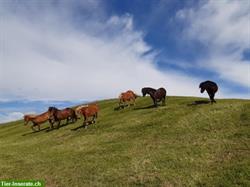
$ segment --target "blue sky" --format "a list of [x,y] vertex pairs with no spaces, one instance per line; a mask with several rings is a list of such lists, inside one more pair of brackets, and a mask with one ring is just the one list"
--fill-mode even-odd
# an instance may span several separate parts
[[[4,119],[17,118],[9,116],[19,112],[19,117],[26,112],[41,112],[44,103],[58,101],[62,102],[67,101],[75,102],[117,97],[120,92],[131,89],[140,94],[140,89],[145,86],[158,87],[165,87],[169,95],[204,96],[200,94],[198,87],[199,83],[205,80],[212,80],[218,83],[220,88],[217,97],[222,98],[250,98],[250,1],[222,0],[199,1],[195,0],[184,1],[180,0],[132,0],[118,0],[52,1],[0,1],[0,44],[0,103],[2,108],[0,118]],[[32,111],[29,111],[30,107],[20,107],[23,101],[33,103]],[[12,106],[10,111],[8,104]],[[69,103],[65,102],[65,106]]]

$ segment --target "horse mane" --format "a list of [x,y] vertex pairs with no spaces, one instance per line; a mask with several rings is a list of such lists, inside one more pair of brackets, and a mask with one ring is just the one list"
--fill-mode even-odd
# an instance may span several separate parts
[[56,107],[49,107],[48,110],[50,112],[53,110],[59,111],[58,110]]
[[[150,94],[154,94],[155,91],[156,93],[156,89],[149,87],[143,87],[145,88],[141,88],[143,89],[141,90],[143,94]],[[153,92],[153,93],[152,93],[152,92]]]
[[199,88],[201,88],[205,86],[209,86],[207,85],[212,86],[217,86],[217,84],[215,82],[208,80],[207,81],[201,82],[199,86]]

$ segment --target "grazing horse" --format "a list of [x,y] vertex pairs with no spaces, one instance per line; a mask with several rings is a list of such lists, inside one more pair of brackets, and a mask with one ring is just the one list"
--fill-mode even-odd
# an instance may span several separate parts
[[[88,104],[90,105],[86,105],[86,106],[81,108],[79,111],[80,114],[84,117],[84,121],[83,124],[85,127],[86,129],[89,122],[90,122],[92,123],[90,124],[95,123],[95,119],[97,119],[98,115],[99,108],[97,104]],[[90,121],[88,121],[89,116],[90,117],[92,117],[92,120]]]
[[48,112],[45,112],[39,115],[24,115],[24,121],[26,126],[30,120],[33,124],[31,127],[32,130],[35,131],[34,127],[37,126],[38,126],[38,130],[40,131],[40,124],[45,123],[48,119],[49,121],[49,117]]
[[[119,105],[120,109],[123,105],[124,106],[125,103],[128,102],[132,101],[132,104],[135,105],[135,100],[138,96],[131,90],[127,90],[129,91],[124,92],[119,95]],[[131,103],[130,104],[131,106]]]
[[158,90],[148,87],[144,87],[146,88],[142,88],[142,93],[143,97],[147,95],[148,93],[152,99],[154,103],[154,106],[157,107],[157,102],[158,102],[162,101],[162,105],[165,105],[166,94],[166,90],[163,88],[156,89]]
[[76,116],[77,114],[78,119],[80,119],[81,114],[80,110],[82,109],[80,108],[87,107],[89,105],[82,105],[78,106],[75,110]]
[[214,99],[215,94],[218,90],[218,87],[216,83],[208,80],[207,81],[200,83],[199,88],[200,88],[200,92],[202,93],[206,90],[209,96],[211,103],[212,105],[213,101],[215,104],[216,102]]
[[66,119],[67,121],[66,123],[67,125],[70,119],[72,123],[73,122],[77,121],[77,117],[74,110],[70,108],[66,108],[62,110],[60,110],[55,107],[49,107],[48,111],[49,115],[50,122],[51,126],[51,128],[53,128],[53,124],[54,122],[58,122],[57,127],[58,129],[60,126],[61,119],[62,120]]

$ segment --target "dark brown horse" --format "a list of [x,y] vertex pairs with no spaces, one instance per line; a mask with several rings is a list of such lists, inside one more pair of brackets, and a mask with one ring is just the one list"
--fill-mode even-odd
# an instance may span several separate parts
[[200,92],[202,93],[206,90],[209,96],[211,103],[212,105],[213,101],[215,104],[216,102],[214,99],[215,94],[218,90],[218,87],[216,83],[208,80],[207,81],[200,83],[199,88],[200,88]]
[[146,88],[142,88],[142,93],[143,97],[147,95],[148,93],[152,99],[154,103],[154,106],[157,107],[157,102],[158,102],[162,101],[162,105],[165,105],[166,95],[166,90],[163,88],[156,89],[158,90],[148,87],[144,87]]
[[[86,106],[79,109],[79,113],[84,117],[84,121],[83,124],[85,127],[86,129],[89,122],[94,123],[95,123],[95,119],[97,119],[98,115],[99,108],[97,104],[90,104]],[[92,117],[91,121],[88,121],[88,117],[89,118]]]
[[66,125],[71,119],[71,122],[73,122],[77,121],[77,116],[74,110],[70,108],[66,108],[62,110],[60,110],[55,107],[49,107],[48,111],[51,127],[52,128],[53,128],[53,124],[54,122],[58,122],[57,127],[58,129],[60,126],[60,124],[61,120],[65,120],[65,119],[67,120]]
[[33,131],[35,131],[34,127],[37,126],[38,126],[38,130],[40,131],[40,126],[41,124],[47,122],[45,121],[49,120],[49,117],[48,112],[45,112],[39,115],[32,115],[34,114],[28,115],[24,115],[24,119],[25,125],[29,124],[27,123],[31,121],[34,124],[31,127]]

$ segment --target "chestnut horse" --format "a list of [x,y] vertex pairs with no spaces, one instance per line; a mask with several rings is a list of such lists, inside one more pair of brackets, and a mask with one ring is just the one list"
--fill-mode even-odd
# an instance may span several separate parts
[[48,112],[45,112],[39,115],[32,115],[34,114],[28,115],[24,115],[24,121],[26,126],[30,120],[33,124],[31,127],[32,130],[35,131],[34,127],[37,126],[38,126],[38,130],[40,131],[40,124],[45,123],[48,119],[49,121],[49,117]]
[[[86,129],[89,122],[90,122],[92,123],[90,124],[95,123],[95,119],[97,119],[98,115],[99,108],[97,104],[88,104],[90,105],[86,105],[86,106],[81,108],[79,111],[80,114],[84,117],[84,121],[83,124],[85,127]],[[92,120],[90,121],[88,121],[89,116],[90,117],[92,117]]]
[[215,94],[218,90],[218,87],[216,83],[208,80],[207,81],[200,83],[199,88],[200,88],[200,92],[202,93],[206,90],[209,96],[211,103],[212,104],[217,102],[214,99]]
[[66,119],[67,121],[66,123],[67,125],[70,119],[72,123],[73,122],[77,121],[77,117],[74,110],[70,108],[66,108],[62,110],[60,110],[55,107],[49,107],[48,111],[51,127],[52,128],[53,128],[53,124],[54,122],[58,122],[57,127],[58,129],[60,126],[61,119],[62,120]]
[[34,114],[28,114],[24,115],[23,119],[24,117],[24,125],[27,125],[31,120],[32,119],[36,117],[38,115]]
[[[125,106],[123,105],[127,102],[133,101],[132,102],[132,104],[135,105],[135,100],[138,96],[131,90],[129,90],[125,92],[120,94],[119,97],[119,106],[120,108]],[[131,106],[131,103],[130,104]]]
[[166,90],[163,88],[156,89],[158,90],[148,87],[144,87],[146,88],[142,88],[141,92],[142,91],[143,98],[144,97],[148,94],[149,94],[153,101],[155,107],[157,107],[157,102],[158,102],[162,101],[162,105],[165,105],[166,94]]
[[87,105],[81,105],[77,107],[76,106],[75,112],[79,120],[81,115],[80,109],[81,111],[81,108],[89,106]]

